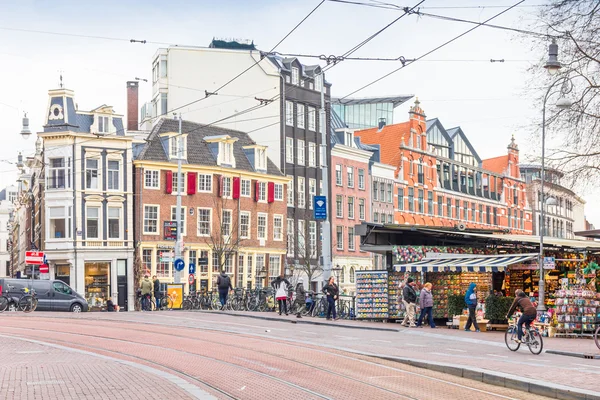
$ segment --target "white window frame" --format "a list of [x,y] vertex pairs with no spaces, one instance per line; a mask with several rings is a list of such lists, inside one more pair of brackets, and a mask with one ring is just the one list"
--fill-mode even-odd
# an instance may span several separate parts
[[[121,191],[121,171],[122,169],[121,164],[121,160],[112,158],[107,158],[107,170],[106,185],[107,191]],[[117,169],[115,174],[115,170],[110,168],[110,163],[117,163]],[[114,187],[114,180],[116,176],[116,187]]]
[[[186,227],[187,223],[187,219],[186,217],[187,213],[187,209],[186,205],[181,207],[182,217],[182,229],[181,234],[182,236],[186,236],[187,231]],[[171,221],[177,221],[176,216],[176,206],[171,206],[171,210],[170,215]]]
[[299,68],[297,67],[292,67],[291,75],[292,77],[292,84],[295,85],[299,85],[300,81],[299,74]]
[[354,251],[356,250],[355,243],[356,239],[355,234],[355,228],[353,227],[348,227],[347,231],[348,233],[348,250],[350,251]]
[[[221,213],[221,221],[220,226],[222,233],[222,237],[227,237],[231,236],[232,232],[233,218],[232,220],[233,214],[232,210],[228,209],[223,209]],[[225,226],[227,218],[228,220],[228,229],[224,229],[226,225]],[[224,216],[228,215],[228,218]]]
[[[212,209],[210,208],[204,208],[201,207],[197,208],[197,236],[200,237],[209,237],[211,236],[212,228]],[[208,232],[206,233],[202,233],[201,230],[200,226],[201,222],[203,224],[207,224],[208,228]],[[204,217],[204,211],[208,211],[208,221],[200,221],[200,216]]]
[[358,169],[358,186],[359,190],[365,190],[365,170],[363,169]]
[[305,141],[301,139],[297,139],[297,164],[300,165],[305,165],[305,153],[306,155]]
[[98,115],[97,126],[97,132],[100,133],[110,133],[111,129],[110,128],[111,126],[110,121],[112,119],[107,116],[104,116]]
[[305,105],[303,104],[297,104],[296,107],[296,111],[297,117],[296,124],[297,128],[304,129],[305,127],[305,118],[306,120],[305,113]]
[[336,185],[338,186],[342,186],[343,184],[343,178],[342,165],[340,164],[336,164]]
[[160,171],[158,170],[144,170],[144,188],[147,189],[159,190],[160,188]]
[[[86,222],[85,220],[86,228],[85,230],[86,234],[86,239],[94,239],[98,240],[102,238],[102,234],[101,230],[102,226],[102,208],[100,204],[96,205],[89,204],[91,205],[86,205]],[[97,209],[97,215],[95,218],[97,225],[97,236],[89,236],[89,228],[88,223],[90,219],[89,215],[90,215],[89,209]]]
[[274,215],[273,218],[273,240],[276,241],[283,241],[283,215]]
[[[240,227],[240,238],[243,239],[250,239],[251,231],[251,213],[248,211],[241,211],[240,214],[240,223],[239,221]],[[242,221],[242,217],[247,217],[247,222],[245,225]],[[245,227],[245,234],[244,231],[244,225]]]
[[[101,170],[100,172],[101,161],[99,156],[90,157],[86,157],[85,162],[85,190],[102,190],[101,185]],[[91,185],[91,181],[88,183],[88,173],[93,173],[94,170],[96,174],[95,179],[95,185]],[[92,168],[88,167],[88,161],[92,161],[96,162],[96,168]]]
[[170,159],[174,159],[177,160],[179,156],[179,146],[181,141],[183,147],[182,156],[182,160],[187,160],[187,135],[181,135],[177,134],[169,137],[169,145]]
[[315,90],[320,92],[323,86],[323,74],[318,74],[315,78]]
[[266,148],[256,148],[255,151],[255,168],[256,170],[265,171],[267,170],[267,153]]
[[199,173],[198,176],[197,192],[204,193],[212,193],[213,191],[213,175],[211,174],[203,174]]
[[247,179],[241,179],[240,188],[240,196],[243,197],[250,197],[251,195],[251,180]]
[[287,186],[287,205],[290,207],[294,207],[294,201],[295,187],[294,176],[290,175],[286,176],[291,179]]
[[294,164],[294,139],[291,137],[286,137],[286,162]]
[[267,183],[265,182],[258,182],[258,189],[259,191],[258,196],[258,201],[261,202],[267,202]]
[[297,224],[298,244],[299,251],[301,252],[299,255],[300,258],[305,258],[307,254],[306,243],[306,221],[301,219],[299,219]]
[[295,253],[295,236],[294,223],[294,219],[290,218],[288,219],[287,220],[287,251],[288,257],[293,257]]
[[231,177],[223,176],[223,180],[222,197],[225,198],[231,198],[232,196],[232,179]]
[[308,111],[308,129],[316,132],[316,108],[314,107],[309,107],[311,106],[307,107]]
[[[107,236],[108,240],[123,240],[123,230],[124,226],[123,219],[123,206],[112,206],[109,204],[107,208],[106,223]],[[115,218],[111,218],[110,212],[112,210],[118,210],[118,216],[116,219],[119,224],[118,229],[118,237],[111,237],[110,226],[110,220]]]
[[[257,239],[262,240],[260,239],[267,240],[268,234],[268,214],[264,213],[257,213]],[[264,222],[264,224],[262,223],[260,222]]]
[[294,105],[292,101],[287,101],[286,99],[286,125],[290,126],[294,126]]
[[[273,278],[280,275],[281,273],[281,256],[279,255],[270,255],[269,258],[269,278]],[[277,267],[276,269],[274,268]]]
[[308,142],[308,166],[311,167],[316,167],[316,143],[312,142]]
[[178,175],[177,171],[172,172],[172,192],[171,194],[176,196],[177,195],[179,190],[181,190],[181,195],[187,195],[187,184],[186,173],[182,171],[181,176],[182,174],[183,187],[181,188],[179,184]]
[[343,195],[336,195],[336,217],[339,218],[343,218],[343,207],[344,209]]
[[[72,211],[71,207],[66,207],[61,206],[57,207],[47,207],[48,215],[47,217],[49,221],[47,231],[47,236],[48,240],[60,240],[71,239],[72,233],[71,225]],[[52,220],[64,220],[65,228],[65,233],[64,237],[58,238],[50,236],[50,231],[52,227]],[[58,217],[52,217],[52,209],[62,209],[62,215]]]
[[314,198],[316,195],[316,179],[310,178],[309,179],[309,209],[313,209]]
[[351,196],[350,195],[347,199],[348,211],[348,219],[354,219],[355,217],[355,206],[356,206],[355,202],[355,198]]
[[354,188],[354,167],[350,166],[347,166],[347,187],[352,188]]
[[316,221],[309,221],[309,242],[310,258],[314,260],[317,256],[317,236]]
[[[48,157],[48,174],[46,180],[46,186],[47,190],[60,190],[70,188],[70,159],[66,157]],[[62,166],[58,167],[53,167],[53,161],[60,160],[62,161]],[[61,178],[61,170],[62,172],[62,186],[58,183]]]
[[343,251],[344,249],[344,233],[343,226],[337,226],[336,229],[336,249],[339,250]]
[[359,199],[359,220],[365,220],[366,216],[366,203],[365,199]]
[[283,184],[279,183],[275,183],[274,186],[274,200],[277,201],[283,201]]
[[298,208],[300,208],[304,209],[306,205],[305,203],[306,201],[306,186],[305,177],[299,176],[297,177],[298,187]]
[[[160,205],[154,204],[144,204],[143,207],[143,234],[146,235],[160,235],[160,224],[159,226],[160,218]],[[150,225],[146,223],[147,219],[148,221],[152,221],[155,219],[146,218],[147,210],[145,209],[149,207],[153,207],[156,208],[156,230],[154,231],[150,231],[145,228]]]

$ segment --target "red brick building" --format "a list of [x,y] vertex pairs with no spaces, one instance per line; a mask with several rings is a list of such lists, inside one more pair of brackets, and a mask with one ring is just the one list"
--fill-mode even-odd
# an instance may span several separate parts
[[[135,233],[139,271],[155,274],[164,282],[173,282],[174,272],[171,258],[175,243],[169,235],[168,225],[176,220],[176,193],[182,191],[182,207],[185,274],[187,279],[187,267],[191,262],[196,265],[196,288],[214,288],[217,276],[222,268],[230,276],[235,287],[253,287],[262,285],[285,270],[287,207],[285,197],[288,180],[266,155],[266,147],[257,145],[246,133],[183,121],[182,135],[178,134],[178,120],[163,119],[154,128],[134,161],[135,211]],[[177,151],[180,139],[183,141],[183,179],[180,185],[177,179]]]
[[513,139],[507,149],[506,155],[486,160],[481,159],[460,127],[446,129],[437,118],[428,121],[417,99],[409,112],[409,121],[355,132],[362,142],[379,148],[380,162],[396,167],[394,223],[400,224],[455,227],[459,229],[473,228],[502,229],[521,234],[532,234],[531,210],[527,202],[525,190],[525,181],[521,179],[518,167],[519,151]]

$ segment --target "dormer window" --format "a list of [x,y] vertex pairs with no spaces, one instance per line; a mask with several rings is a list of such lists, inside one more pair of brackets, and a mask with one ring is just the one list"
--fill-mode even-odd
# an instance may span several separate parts
[[99,116],[98,119],[98,133],[110,133],[109,118],[110,117],[104,116]]
[[315,77],[315,90],[317,91],[321,91],[323,83],[323,74],[320,74]]
[[234,161],[233,147],[233,143],[229,142],[223,142],[219,144],[220,149],[219,150],[219,157],[222,164],[231,165],[233,165]]
[[208,136],[204,138],[204,141],[208,143],[210,148],[213,155],[216,159],[217,165],[221,166],[225,166],[235,168],[236,164],[234,153],[234,143],[239,139],[228,135],[220,135],[218,136]]
[[345,133],[345,142],[346,146],[353,147],[353,132],[349,131],[348,131],[346,132]]
[[296,67],[292,67],[292,84],[295,85],[299,85],[299,69]]
[[187,135],[181,135],[181,136],[177,134],[169,138],[170,147],[169,145],[170,151],[170,159],[178,159],[180,155],[180,146],[182,146],[182,153],[181,155],[182,159],[187,159]]
[[267,153],[266,148],[257,148],[255,151],[255,168],[256,170],[265,171],[267,170]]

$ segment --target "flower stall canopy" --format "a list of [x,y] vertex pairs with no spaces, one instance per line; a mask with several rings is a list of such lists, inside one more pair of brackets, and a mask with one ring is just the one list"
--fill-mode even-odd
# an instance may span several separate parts
[[492,256],[480,256],[470,257],[440,258],[424,259],[414,263],[394,265],[394,270],[398,272],[493,272],[504,271],[507,266],[520,263],[537,258],[538,254],[513,254],[515,255]]

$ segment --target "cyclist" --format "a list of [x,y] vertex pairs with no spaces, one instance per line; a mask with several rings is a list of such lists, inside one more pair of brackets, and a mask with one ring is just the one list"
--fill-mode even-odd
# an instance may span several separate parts
[[522,314],[517,323],[518,331],[518,337],[515,341],[520,344],[523,334],[523,330],[522,325],[525,324],[528,330],[530,327],[532,322],[536,319],[537,313],[536,309],[533,305],[530,300],[522,290],[517,289],[515,293],[515,299],[508,312],[506,318],[509,319],[518,307],[522,310]]

